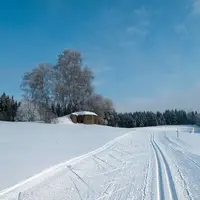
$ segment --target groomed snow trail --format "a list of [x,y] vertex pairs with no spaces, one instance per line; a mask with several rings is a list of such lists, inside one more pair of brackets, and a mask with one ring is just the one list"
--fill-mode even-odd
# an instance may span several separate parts
[[[119,138],[117,138],[99,149],[86,155],[80,157],[59,165],[30,180],[12,187],[12,188],[0,192],[0,200],[35,200],[39,199],[58,200],[150,200],[196,200],[200,199],[200,155],[192,153],[185,143],[185,140],[181,140],[181,132],[179,140],[176,137],[176,129],[148,128],[150,129],[137,129],[130,132]],[[183,133],[189,135],[183,136],[190,138],[189,133]]]
[[154,151],[156,166],[156,175],[157,193],[157,199],[160,200],[165,199],[174,200],[178,200],[175,187],[172,177],[172,176],[169,165],[162,151],[156,142],[155,143],[154,135],[153,135],[151,140],[151,144]]

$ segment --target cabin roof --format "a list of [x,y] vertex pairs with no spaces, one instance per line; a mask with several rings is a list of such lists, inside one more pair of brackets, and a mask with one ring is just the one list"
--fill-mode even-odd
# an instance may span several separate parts
[[77,115],[75,116],[86,115],[90,115],[97,116],[97,114],[93,112],[87,111],[81,111],[79,112],[75,112],[70,114],[73,115]]

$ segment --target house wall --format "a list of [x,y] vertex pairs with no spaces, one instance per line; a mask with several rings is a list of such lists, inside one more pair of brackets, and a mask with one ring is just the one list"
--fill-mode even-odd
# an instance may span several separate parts
[[82,123],[87,124],[95,124],[95,116],[91,115],[85,115],[84,118],[84,122]]
[[81,115],[77,116],[77,122],[80,123],[84,123],[84,115]]
[[72,122],[74,123],[78,123],[91,124],[102,124],[102,121],[100,117],[93,115],[81,115],[77,116],[75,115],[71,115]]
[[77,116],[75,115],[71,115],[71,119],[73,123],[77,123]]

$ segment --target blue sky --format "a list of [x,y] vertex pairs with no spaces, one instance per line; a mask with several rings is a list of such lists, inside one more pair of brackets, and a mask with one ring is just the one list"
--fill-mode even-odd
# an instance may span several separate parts
[[99,1],[95,0],[41,0],[19,1],[9,0],[0,2],[0,77],[0,92],[4,91],[20,99],[20,84],[23,73],[30,70],[41,62],[55,63],[58,55],[65,48],[71,48],[82,52],[85,64],[92,68],[96,76],[94,84],[96,91],[112,99],[118,111],[151,110],[162,110],[166,108],[173,108],[196,109],[200,108],[200,10],[200,0],[122,0],[103,0]]

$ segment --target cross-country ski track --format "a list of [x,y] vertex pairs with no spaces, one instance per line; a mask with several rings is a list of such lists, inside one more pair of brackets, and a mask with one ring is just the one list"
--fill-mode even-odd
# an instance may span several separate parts
[[38,200],[42,199],[55,200],[148,200],[200,200],[200,149],[196,140],[200,140],[200,136],[196,134],[192,134],[188,131],[180,128],[179,139],[176,133],[177,128],[166,127],[154,128],[144,128],[128,130],[125,134],[109,142],[105,145],[98,149],[82,156],[70,160],[55,166],[40,173],[33,177],[0,192],[0,200]]

